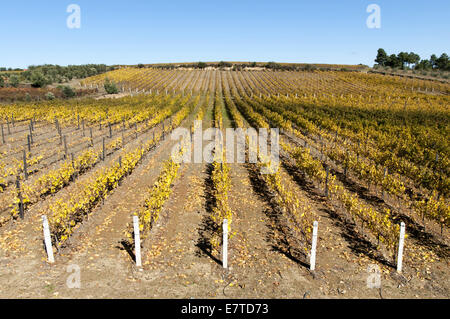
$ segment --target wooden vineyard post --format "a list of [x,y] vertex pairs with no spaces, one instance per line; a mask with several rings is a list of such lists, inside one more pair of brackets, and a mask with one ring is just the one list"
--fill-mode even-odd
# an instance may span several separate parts
[[122,143],[121,144],[123,150],[124,147],[125,139],[124,132],[122,129]]
[[82,136],[85,137],[85,122],[83,118],[82,123]]
[[67,143],[66,136],[63,137],[64,149],[65,153],[64,158],[67,159],[68,154]]
[[26,181],[28,179],[27,164],[26,156],[26,152],[27,151],[23,150],[23,167],[24,177]]
[[16,182],[16,186],[18,194],[19,200],[18,206],[19,210],[19,215],[22,220],[24,217],[24,211],[23,200],[20,187],[20,183],[19,176],[17,176]]
[[31,144],[33,144],[33,137],[32,130],[31,126],[29,126],[29,130],[30,134],[29,133],[30,139]]
[[91,147],[94,147],[93,132],[92,127],[90,127],[90,137]]
[[77,128],[79,131],[80,127],[80,117],[81,116],[77,115],[77,121],[78,125],[77,123]]
[[400,230],[399,243],[398,247],[397,266],[397,272],[400,273],[402,272],[402,268],[403,250],[404,246],[405,228],[405,223],[403,222],[401,222]]
[[[384,169],[384,179],[387,177],[388,173],[388,169],[386,166]],[[382,188],[382,196],[383,200],[385,196],[385,192],[383,186]]]
[[4,131],[3,124],[1,124],[1,128],[2,138],[2,143],[5,144],[5,140]]
[[324,152],[324,145],[323,141],[322,136],[319,135],[320,139],[320,143],[321,149],[320,151],[321,159],[323,162],[325,158],[323,157],[325,157]]
[[105,158],[105,139],[103,136],[102,143],[102,159],[104,162]]
[[63,144],[62,137],[62,131],[57,120],[55,120],[56,122],[56,128],[60,138],[60,142],[61,146]]
[[344,164],[344,176],[347,177],[348,164],[349,160],[349,154],[347,149],[346,152],[346,160]]
[[30,135],[27,135],[27,141],[28,147],[28,151],[31,152],[31,140]]
[[7,118],[7,125],[8,135],[12,134],[11,133],[10,128],[9,121]]
[[14,129],[15,125],[14,115],[11,116],[12,124],[12,125]]
[[314,221],[313,224],[313,225],[312,244],[310,258],[310,270],[313,271],[315,270],[316,254],[317,241],[318,231],[318,221]]
[[225,219],[223,221],[223,239],[222,256],[222,260],[223,268],[227,269],[228,267],[228,221],[229,220]]
[[110,122],[108,123],[109,125],[109,137],[112,138],[112,127]]
[[46,215],[42,215],[43,226],[44,240],[49,263],[53,263],[54,262],[54,258],[52,244],[51,242],[50,231],[47,217]]
[[330,167],[326,166],[326,172],[325,187],[325,196],[328,197],[328,186],[329,172],[329,168]]
[[119,156],[119,166],[121,169],[122,165],[122,158],[123,157]]
[[140,235],[139,220],[137,215],[133,216],[134,231],[135,251],[136,266],[138,267],[142,267],[141,254]]

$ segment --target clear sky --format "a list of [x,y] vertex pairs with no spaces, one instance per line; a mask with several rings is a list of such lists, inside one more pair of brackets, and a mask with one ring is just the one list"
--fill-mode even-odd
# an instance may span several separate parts
[[[409,0],[374,0],[370,1],[356,0],[256,0],[201,1],[87,0],[11,0],[1,0],[0,5],[0,66],[17,67],[47,63],[60,65],[93,63],[120,64],[171,62],[220,61],[263,61],[354,64],[362,63],[372,65],[378,48],[384,47],[388,54],[403,51],[413,51],[426,58],[433,54],[450,53],[450,0],[423,1]],[[81,9],[81,29],[69,29],[65,23],[69,15],[66,11],[69,4],[78,4]],[[381,29],[368,29],[366,19],[371,14],[366,12],[367,6],[373,3],[381,7]]]

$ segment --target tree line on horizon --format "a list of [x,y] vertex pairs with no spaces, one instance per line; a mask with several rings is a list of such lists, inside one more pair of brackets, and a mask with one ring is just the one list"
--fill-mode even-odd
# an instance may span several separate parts
[[[54,83],[64,83],[76,78],[84,78],[107,72],[115,68],[102,64],[71,65],[64,66],[45,64],[47,65],[30,66],[26,69],[21,71],[21,69],[12,70],[4,68],[0,68],[0,88],[6,85],[6,79],[9,86],[16,87],[22,82],[30,83],[32,87],[44,87],[47,85]],[[7,72],[9,71],[20,71],[18,72]]]
[[388,55],[384,49],[380,48],[377,52],[377,55],[375,59],[376,65],[386,67],[406,69],[406,68],[418,70],[431,70],[450,71],[450,64],[449,57],[446,53],[442,53],[438,58],[435,54],[430,55],[430,59],[421,59],[419,55],[413,52],[399,52],[397,55],[395,54]]

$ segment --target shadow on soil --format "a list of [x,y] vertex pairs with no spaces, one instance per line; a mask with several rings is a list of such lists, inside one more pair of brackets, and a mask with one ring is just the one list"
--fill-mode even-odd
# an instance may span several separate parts
[[367,239],[362,236],[358,231],[355,223],[346,219],[345,217],[337,213],[336,211],[328,209],[326,204],[327,200],[326,197],[319,193],[317,189],[302,176],[293,165],[290,164],[288,159],[284,156],[282,156],[283,159],[282,164],[288,173],[292,176],[294,180],[305,193],[308,198],[324,207],[320,210],[327,214],[332,219],[335,226],[339,227],[342,236],[346,241],[349,247],[355,255],[363,254],[372,259],[386,266],[395,267],[393,263],[385,258],[377,249],[376,245],[375,245]]
[[392,212],[392,221],[399,224],[402,220],[407,226],[407,232],[410,236],[417,244],[425,247],[435,252],[440,258],[448,258],[450,255],[450,247],[441,241],[441,240],[431,233],[426,231],[426,229],[415,221],[409,216],[404,213],[400,212],[398,208],[387,203],[384,199],[377,195],[371,194],[369,188],[349,179],[342,173],[335,170],[330,170],[346,188],[352,192],[357,193],[359,197],[381,210],[388,209]]
[[212,179],[213,164],[208,164],[206,169],[207,177],[204,182],[205,198],[205,207],[206,213],[202,219],[202,222],[197,230],[199,237],[196,246],[198,249],[196,253],[197,256],[207,256],[214,260],[217,264],[222,265],[222,261],[213,255],[213,249],[211,242],[213,235],[217,233],[219,229],[219,225],[211,219],[211,214],[216,204],[216,200],[213,191],[214,187]]
[[[450,247],[440,238],[431,232],[426,230],[424,226],[418,223],[405,213],[399,211],[399,209],[389,204],[383,199],[381,195],[377,195],[371,194],[369,188],[347,177],[344,173],[340,172],[335,168],[331,168],[330,172],[335,175],[338,179],[346,188],[352,192],[357,193],[360,198],[381,209],[386,208],[391,210],[393,222],[398,223],[403,220],[407,226],[406,231],[415,242],[415,243],[433,251],[441,258],[448,258],[450,255]],[[296,144],[300,146],[305,143],[298,140],[298,139],[291,136],[287,137]],[[413,192],[409,187],[404,191],[411,199]]]
[[302,243],[298,241],[296,237],[292,235],[291,231],[283,217],[283,213],[279,211],[278,205],[273,201],[274,196],[267,187],[258,170],[257,166],[253,164],[244,164],[249,174],[250,181],[253,189],[260,198],[269,205],[270,208],[264,211],[265,215],[268,217],[269,223],[266,225],[269,230],[266,238],[267,242],[271,244],[273,250],[284,255],[296,263],[304,267],[309,268],[309,265],[306,261],[307,257],[303,249]]
[[136,257],[134,251],[134,244],[132,244],[128,241],[127,240],[124,240],[120,241],[120,243],[121,246],[117,246],[115,247],[121,250],[124,250],[129,254],[133,261],[134,262],[136,262]]

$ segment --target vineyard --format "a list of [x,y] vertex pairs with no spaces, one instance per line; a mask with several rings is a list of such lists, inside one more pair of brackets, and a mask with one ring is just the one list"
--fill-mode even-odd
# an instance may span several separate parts
[[[449,276],[450,178],[450,85],[442,82],[350,71],[292,71],[200,69],[122,68],[81,80],[79,86],[87,92],[100,90],[106,78],[115,82],[122,97],[97,99],[87,97],[1,104],[0,186],[0,297],[161,298],[448,298],[450,294]],[[182,158],[193,154],[193,145],[172,139],[171,134],[181,127],[187,128],[194,139],[197,131],[215,127],[222,131],[226,142],[225,129],[279,128],[279,165],[274,169],[270,158],[246,139],[246,159],[256,152],[255,161],[235,162],[216,142],[212,150],[212,162],[182,162],[174,160],[173,153]],[[73,289],[67,286],[68,265],[81,270],[81,288]],[[368,283],[377,274],[382,285],[373,290]],[[42,217],[48,224],[48,238],[45,242]],[[202,142],[204,150],[211,140]]]

